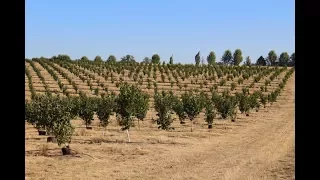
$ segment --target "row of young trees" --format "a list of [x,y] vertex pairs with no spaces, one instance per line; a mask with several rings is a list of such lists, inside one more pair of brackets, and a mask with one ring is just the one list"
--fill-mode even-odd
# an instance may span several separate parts
[[[131,78],[137,76],[143,76],[148,75],[148,79],[153,74],[155,80],[156,76],[155,74],[158,70],[162,75],[166,74],[166,76],[172,75],[174,78],[179,77],[183,80],[191,76],[198,77],[199,75],[203,75],[206,78],[212,77],[216,75],[220,78],[223,76],[232,75],[234,77],[238,76],[242,74],[249,74],[249,76],[258,73],[263,73],[273,71],[272,69],[257,67],[259,66],[247,68],[236,66],[229,66],[213,65],[200,67],[183,65],[184,66],[169,66],[146,64],[138,64],[134,66],[120,66],[104,64],[104,65],[97,66],[93,64],[83,63],[76,63],[77,66],[92,71],[100,76],[104,77],[108,76],[113,75],[113,73],[124,76],[125,74],[124,70],[131,71],[127,75]],[[89,73],[85,72],[90,76],[94,77],[95,76]],[[77,72],[81,71],[79,68]],[[277,70],[277,68],[273,69],[273,70]],[[73,66],[76,64],[71,64]]]
[[[73,73],[77,73],[75,75],[79,76],[79,72],[80,73],[91,78],[95,78],[93,74],[89,72],[84,72],[85,69],[92,71],[100,76],[104,77],[115,73],[125,75],[125,70],[130,71],[128,75],[130,78],[134,73],[140,76],[143,71],[143,75],[148,75],[149,78],[152,74],[151,73],[155,74],[158,70],[161,74],[165,73],[168,77],[170,73],[173,76],[185,77],[203,75],[207,78],[207,76],[211,76],[218,75],[218,79],[223,75],[228,75],[238,76],[243,73],[247,73],[251,74],[258,73],[261,71],[270,70],[270,69],[257,66],[252,67],[238,66],[227,66],[212,64],[214,65],[198,66],[191,65],[173,64],[174,65],[166,64],[168,65],[152,64],[139,63],[129,64],[116,64],[102,63],[98,64],[93,62],[88,61],[88,62],[73,61],[55,60],[56,61],[41,60],[41,62],[45,62],[52,65],[56,63],[60,66],[66,68]],[[34,61],[40,62],[39,59],[34,58]],[[85,68],[83,69],[78,69],[80,68]],[[76,67],[79,66],[79,68]]]
[[[55,96],[51,94],[43,95],[35,95],[32,101],[26,101],[26,109],[25,118],[27,122],[32,124],[38,129],[45,129],[47,133],[55,136],[60,147],[63,143],[67,149],[71,141],[71,137],[74,131],[74,127],[70,124],[72,119],[79,117],[85,122],[86,127],[90,127],[95,113],[98,117],[101,125],[106,128],[110,122],[110,116],[116,113],[117,121],[122,130],[126,131],[130,142],[129,130],[134,124],[134,120],[138,120],[138,126],[140,120],[144,119],[149,108],[149,95],[141,91],[137,86],[124,83],[120,88],[120,94],[116,95],[113,93],[109,94],[105,94],[100,98],[92,97],[88,97],[83,94],[79,97],[65,97]],[[233,96],[228,91],[224,91],[221,95],[214,91],[209,95],[202,92],[198,93],[191,91],[186,92],[180,97],[176,96],[171,92],[155,92],[154,99],[154,107],[158,114],[157,122],[159,129],[168,130],[172,129],[171,124],[173,121],[172,114],[176,113],[182,125],[187,117],[192,121],[198,116],[203,109],[205,109],[205,120],[208,124],[209,128],[212,128],[213,121],[217,114],[220,114],[223,119],[230,117],[235,122],[238,109],[243,113],[249,114],[250,110],[254,109],[258,111],[261,103],[265,107],[266,103],[274,103],[294,70],[292,67],[287,73],[277,89],[266,95],[260,91],[256,91],[250,95],[248,89]],[[191,124],[191,131],[193,130],[192,123]]]
[[[125,64],[119,65],[106,63],[98,65],[93,62],[75,62],[59,60],[52,61],[40,59],[34,59],[33,61],[40,63],[41,66],[49,72],[53,78],[57,81],[60,88],[67,97],[72,92],[67,90],[67,86],[61,82],[57,75],[58,73],[62,75],[74,89],[76,93],[80,94],[82,92],[75,80],[67,71],[68,71],[78,77],[90,87],[90,90],[95,90],[95,95],[99,95],[99,92],[104,93],[108,91],[108,82],[115,83],[118,88],[124,81],[124,77],[132,79],[140,85],[145,81],[146,75],[148,76],[147,83],[147,88],[157,90],[157,76],[155,72],[159,71],[161,74],[162,83],[166,78],[171,84],[171,90],[175,83],[181,90],[183,86],[186,90],[188,86],[184,81],[192,76],[193,76],[190,80],[192,84],[199,84],[201,90],[204,86],[216,90],[220,86],[225,86],[227,81],[232,80],[238,77],[238,84],[242,84],[244,80],[248,80],[251,76],[255,81],[251,83],[250,88],[263,77],[266,76],[272,72],[276,72],[280,73],[287,68],[269,67],[262,67],[256,66],[252,67],[240,66],[230,66],[216,65],[200,66],[202,67],[191,65],[175,65],[165,66],[158,64],[136,64],[134,67],[129,64]],[[236,84],[232,82],[231,87],[232,92],[236,88]],[[213,87],[208,87],[209,83],[213,83],[213,81],[220,81],[211,86]],[[149,78],[153,72],[153,80]],[[94,89],[93,83],[97,84]],[[60,68],[66,68],[63,70]],[[125,75],[125,70],[127,71]]]

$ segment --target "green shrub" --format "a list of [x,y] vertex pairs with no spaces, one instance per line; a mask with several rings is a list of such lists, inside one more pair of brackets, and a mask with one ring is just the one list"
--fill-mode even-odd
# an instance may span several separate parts
[[213,121],[216,115],[216,112],[214,110],[214,106],[212,101],[207,97],[205,101],[205,117],[206,115],[205,121],[209,124],[207,125],[212,125],[213,123]]
[[103,95],[105,96],[100,99],[99,100],[97,106],[97,115],[100,121],[100,125],[106,129],[107,125],[108,127],[110,117],[114,111],[115,107],[116,109],[115,97],[116,99],[115,95],[109,94],[107,95]]
[[262,94],[260,96],[260,102],[264,107],[265,108],[266,108],[266,104],[268,100],[268,96],[266,96]]
[[230,116],[232,120],[235,120],[236,116],[236,114],[237,100],[235,96],[229,96],[223,97],[218,95],[214,95],[216,96],[213,96],[213,101],[215,106],[217,110],[221,115],[222,118],[225,119]]
[[172,129],[170,126],[173,120],[172,120],[171,116],[172,106],[174,105],[172,99],[174,99],[172,95],[162,91],[162,93],[156,93],[154,97],[155,101],[155,106],[154,104],[155,109],[158,113],[158,115],[157,124],[160,126],[157,128],[161,129],[166,130]]
[[235,90],[236,86],[237,86],[236,83],[232,82],[231,85],[231,91]]
[[241,113],[245,113],[248,114],[250,110],[250,105],[249,98],[246,94],[242,93],[238,93],[237,96],[237,98],[239,102],[239,109]]
[[239,86],[241,84],[243,84],[243,80],[244,82],[243,78],[239,78],[238,81]]
[[225,79],[221,79],[219,83],[219,86],[223,86],[226,85],[226,80]]
[[203,107],[202,106],[203,104],[201,96],[198,94],[196,94],[192,91],[188,91],[190,92],[185,92],[181,97],[183,104],[184,111],[185,111],[189,118],[191,122],[191,133],[193,130],[193,125],[192,127],[193,122],[192,121],[198,116],[201,111]]

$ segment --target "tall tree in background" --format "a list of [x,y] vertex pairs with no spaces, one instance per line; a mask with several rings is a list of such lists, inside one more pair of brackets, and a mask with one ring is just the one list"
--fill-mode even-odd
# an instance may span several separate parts
[[223,60],[221,61],[225,64],[230,64],[232,61],[232,54],[230,50],[226,50],[223,55],[221,60]]
[[266,62],[265,58],[262,57],[264,56],[261,56],[257,59],[256,64],[256,65],[261,66],[266,66]]
[[170,57],[169,64],[173,64],[173,55]]
[[135,62],[134,56],[127,54],[129,55],[124,56],[121,58],[121,62]]
[[70,56],[62,54],[60,54],[55,58],[57,59],[67,61],[71,61],[71,60]]
[[116,61],[116,57],[114,55],[110,55],[107,60],[107,62],[111,63],[115,63]]
[[86,57],[88,56],[85,56],[81,57],[80,61],[86,62],[84,61],[88,61],[90,60]]
[[151,63],[151,59],[149,57],[145,57],[143,60],[143,63]]
[[246,58],[245,65],[247,66],[251,66],[251,61],[250,56],[247,56]]
[[294,67],[295,65],[295,52],[291,54],[290,59],[291,62]]
[[243,60],[242,51],[240,49],[236,49],[233,55],[233,65],[239,66],[239,65]]
[[94,60],[94,62],[101,62],[99,63],[103,62],[102,58],[100,56],[96,56]]
[[279,61],[280,66],[283,66],[288,65],[290,58],[288,53],[286,52],[284,52],[280,54]]
[[208,64],[212,64],[211,65],[215,63],[216,59],[216,55],[215,55],[214,51],[211,51],[207,57],[207,60]]
[[155,64],[160,64],[160,56],[158,54],[154,54],[152,57],[152,63]]
[[47,58],[46,58],[42,56],[42,57],[39,58],[39,60],[44,61],[49,59]]
[[56,60],[57,60],[57,56],[52,56],[49,60],[53,61]]
[[278,58],[277,55],[274,50],[271,50],[268,54],[267,60],[270,65],[273,66],[275,65]]
[[200,63],[200,51],[196,54],[195,59],[196,66],[197,65],[201,64]]

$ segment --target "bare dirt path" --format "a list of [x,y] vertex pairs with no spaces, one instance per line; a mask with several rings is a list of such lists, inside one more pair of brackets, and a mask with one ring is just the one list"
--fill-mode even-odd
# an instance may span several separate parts
[[[235,123],[227,122],[223,125],[216,125],[212,131],[206,134],[205,138],[201,138],[201,133],[198,134],[200,138],[194,137],[184,138],[181,136],[175,141],[183,143],[155,144],[146,143],[138,144],[88,144],[80,145],[74,144],[73,147],[93,156],[94,160],[88,157],[76,158],[35,156],[26,156],[26,179],[131,179],[149,179],[156,180],[160,179],[189,180],[203,180],[207,179],[212,180],[227,180],[294,179],[294,143],[295,137],[294,133],[295,119],[294,110],[295,112],[294,95],[295,82],[293,73],[277,102],[270,106],[257,112],[251,113],[249,117],[241,115]],[[160,132],[144,132],[151,136]],[[133,132],[132,139],[138,139]],[[219,130],[220,126],[226,128],[226,130]],[[35,145],[30,145],[30,149],[34,149]],[[165,137],[158,134],[158,138]],[[192,132],[194,135],[198,132]]]

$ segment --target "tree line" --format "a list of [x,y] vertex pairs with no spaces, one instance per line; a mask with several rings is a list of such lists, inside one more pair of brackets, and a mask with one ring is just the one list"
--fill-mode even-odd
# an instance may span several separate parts
[[[271,50],[266,57],[260,56],[256,61],[256,63],[252,63],[250,56],[247,56],[243,64],[247,66],[257,65],[262,66],[295,66],[295,52],[290,55],[286,52],[282,52],[279,57],[274,50]],[[243,57],[241,49],[236,49],[233,54],[230,50],[226,50],[221,58],[221,60],[218,64],[232,65],[239,66],[243,61]],[[118,61],[114,55],[110,55],[104,62],[111,63],[136,63],[135,56],[127,54],[129,55],[124,56]],[[147,63],[160,64],[162,60],[158,54],[154,54],[151,58],[147,57],[142,60],[142,63]],[[216,64],[216,56],[214,51],[211,51],[206,58],[207,64]],[[63,55],[59,54],[58,56],[53,56],[48,60],[59,60],[72,61],[69,55]],[[195,64],[199,66],[201,61],[200,54],[200,50],[195,56]],[[85,55],[79,59],[75,59],[75,61],[79,61],[83,62],[90,61]],[[103,62],[102,56],[96,56],[93,61],[99,63]],[[168,64],[174,64],[173,55],[172,55],[169,60]],[[47,58],[42,57],[39,59],[47,59]],[[204,59],[202,59],[202,64],[204,63]],[[165,64],[165,61],[162,62]],[[37,59],[39,58],[34,58]]]

